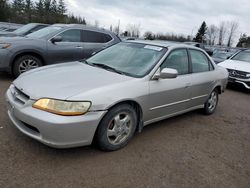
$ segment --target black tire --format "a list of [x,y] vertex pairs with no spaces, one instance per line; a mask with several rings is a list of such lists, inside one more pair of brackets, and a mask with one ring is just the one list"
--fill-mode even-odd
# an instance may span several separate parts
[[[210,115],[214,113],[217,107],[219,99],[219,94],[217,89],[214,89],[209,96],[209,97],[204,105],[204,109],[203,110],[205,115]],[[216,101],[213,100],[217,99],[216,100]],[[211,101],[212,100],[214,101]]]
[[[138,122],[137,117],[135,110],[131,105],[127,104],[121,104],[109,110],[109,111],[104,117],[100,123],[97,130],[96,135],[96,142],[98,146],[101,150],[108,151],[114,151],[122,148],[125,147],[132,138],[135,132],[137,123]],[[117,129],[114,127],[118,127],[115,125],[116,119],[114,119],[118,117],[120,118],[118,119],[123,118],[122,115],[125,114],[123,119],[120,120],[124,121],[124,125],[127,132],[127,129],[130,129],[126,136],[127,136],[125,140],[125,137],[124,140],[121,139],[121,143],[112,143],[119,137],[116,135],[112,136],[108,136],[108,131],[112,132],[112,131],[116,132],[118,131],[110,130],[113,125],[113,129]],[[121,134],[119,138],[123,136],[122,135],[127,134],[124,132],[123,134],[123,129],[120,134]],[[126,119],[130,118],[129,122],[125,122],[126,117],[129,117]],[[128,128],[128,125],[129,125],[130,128]]]
[[[35,68],[42,66],[42,61],[38,58],[32,55],[24,55],[16,59],[13,65],[13,75],[15,78],[19,76],[20,74],[32,69]],[[25,69],[21,67],[21,66],[26,63],[25,62],[28,64],[30,64],[30,66],[27,66],[27,70],[23,70]],[[30,62],[32,63],[29,63]]]

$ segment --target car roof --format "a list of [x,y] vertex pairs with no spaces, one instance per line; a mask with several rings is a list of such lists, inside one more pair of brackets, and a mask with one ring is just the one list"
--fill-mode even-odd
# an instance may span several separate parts
[[66,28],[69,27],[85,28],[95,29],[100,30],[106,30],[102,28],[98,28],[93,26],[81,24],[54,24],[54,26],[58,26]]
[[[50,24],[38,23],[28,23],[31,25],[43,25],[48,26]],[[26,25],[28,25],[27,23]],[[25,26],[24,24],[23,26]]]
[[103,28],[99,28],[92,26],[81,24],[54,24],[50,26],[56,26],[61,27],[65,29],[66,28],[71,28],[84,29],[88,29],[96,31],[104,32],[108,33],[112,34],[110,33],[114,34],[114,33],[110,31]]
[[244,49],[246,50],[241,50],[245,52],[250,52],[250,49]]
[[129,40],[130,41],[125,41],[123,42],[135,43],[139,43],[149,45],[153,45],[167,48],[170,47],[177,47],[175,48],[182,47],[196,49],[202,50],[201,49],[194,46],[188,45],[184,43],[180,42],[167,41],[155,40]]
[[197,42],[187,41],[189,42],[183,42],[186,44],[202,44]]

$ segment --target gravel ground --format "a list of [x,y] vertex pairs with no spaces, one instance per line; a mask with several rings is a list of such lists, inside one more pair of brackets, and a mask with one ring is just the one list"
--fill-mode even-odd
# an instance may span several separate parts
[[178,188],[185,187],[191,187],[246,188],[250,187],[250,93],[239,88],[229,88],[220,98],[219,105],[215,114],[208,116],[204,116],[198,111],[196,111],[147,126],[142,133],[136,135],[126,148],[118,151],[106,153],[98,150],[94,146],[62,150],[49,148],[29,138],[18,131],[7,118],[4,97],[5,92],[12,80],[7,74],[0,73],[0,183],[0,187],[121,187],[174,187]]

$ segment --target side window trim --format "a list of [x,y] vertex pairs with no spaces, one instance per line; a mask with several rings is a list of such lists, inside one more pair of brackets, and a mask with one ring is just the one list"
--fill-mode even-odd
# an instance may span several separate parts
[[188,60],[188,73],[180,75],[177,76],[182,76],[191,74],[192,72],[192,68],[191,70],[192,65],[190,60],[189,53],[188,49],[183,47],[179,47],[181,48],[176,48],[170,51],[169,53],[162,62],[159,67],[160,69],[161,67],[167,59],[174,51],[181,50],[185,50],[187,52]]
[[[111,40],[105,43],[100,43],[103,44],[107,44],[115,40],[113,36],[111,34],[104,32],[94,31],[89,29],[73,28],[76,29],[81,30],[81,42],[84,43],[88,43],[90,42],[86,42],[82,41],[84,40],[84,35],[83,37],[84,33],[85,30],[90,31],[102,33],[110,36],[111,38]],[[48,39],[49,42],[52,38],[53,38],[69,30],[74,29],[72,28],[68,29],[66,29],[56,34]]]
[[189,74],[192,74],[193,72],[193,68],[192,64],[191,55],[189,49],[190,51],[190,48],[186,48],[188,56],[189,66]]

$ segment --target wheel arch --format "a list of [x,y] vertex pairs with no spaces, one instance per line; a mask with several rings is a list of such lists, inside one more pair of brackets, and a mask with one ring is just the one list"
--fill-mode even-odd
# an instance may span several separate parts
[[11,61],[11,70],[13,73],[13,67],[15,66],[13,66],[16,60],[21,57],[25,55],[31,55],[36,57],[40,59],[42,63],[42,65],[46,65],[46,62],[42,54],[36,51],[23,51],[21,52],[20,52],[14,55]]
[[[132,106],[135,110],[138,118],[138,121],[136,126],[136,130],[137,132],[141,132],[143,127],[143,113],[141,105],[137,102],[137,101],[128,99],[126,100],[119,101],[111,105],[107,108],[107,111],[109,111],[113,108],[120,105],[124,104],[128,104]],[[94,141],[96,140],[96,135],[98,127],[99,127],[100,123],[107,114],[108,112],[101,118],[101,119],[98,126],[97,127],[95,131],[93,142]]]
[[215,88],[218,92],[218,94],[222,94],[223,90],[221,85],[216,85],[213,90],[215,90]]
[[115,103],[110,106],[109,106],[107,110],[109,111],[111,109],[119,105],[125,104],[129,104],[130,105],[135,109],[138,119],[136,130],[140,132],[142,131],[143,125],[143,111],[141,105],[136,101],[131,99],[127,99],[125,100],[119,101]]

